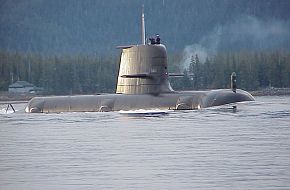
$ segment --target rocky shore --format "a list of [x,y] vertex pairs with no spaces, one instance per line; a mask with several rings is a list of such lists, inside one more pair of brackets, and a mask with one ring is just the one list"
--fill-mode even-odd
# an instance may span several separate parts
[[258,90],[252,91],[249,92],[254,96],[279,96],[290,95],[290,88],[279,88],[269,87],[271,88],[266,88]]
[[35,95],[25,94],[21,94],[11,93],[0,91],[0,101],[3,102],[18,101],[28,101],[32,98],[36,96]]

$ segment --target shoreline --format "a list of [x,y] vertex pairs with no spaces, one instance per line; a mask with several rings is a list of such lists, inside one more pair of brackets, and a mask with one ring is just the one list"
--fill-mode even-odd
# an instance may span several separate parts
[[258,90],[250,91],[248,92],[253,96],[285,96],[290,95],[290,88],[278,88],[271,87],[262,89]]
[[[290,95],[290,88],[279,88],[269,87],[271,88],[266,88],[258,90],[251,91],[247,91],[253,96],[285,96]],[[27,102],[34,97],[35,97],[44,96],[42,95],[36,95],[18,94],[13,94],[6,92],[0,92],[0,102],[4,102],[17,101]]]
[[0,92],[0,102],[20,101],[27,102],[34,97],[36,97],[36,95],[19,94],[13,94],[6,92]]

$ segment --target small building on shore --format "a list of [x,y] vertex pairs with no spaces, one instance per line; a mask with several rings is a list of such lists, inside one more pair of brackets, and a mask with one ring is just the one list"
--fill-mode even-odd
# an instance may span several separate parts
[[16,81],[16,82],[10,85],[9,86],[8,92],[11,93],[20,93],[25,94],[34,93],[40,89],[38,88],[32,84],[26,81]]

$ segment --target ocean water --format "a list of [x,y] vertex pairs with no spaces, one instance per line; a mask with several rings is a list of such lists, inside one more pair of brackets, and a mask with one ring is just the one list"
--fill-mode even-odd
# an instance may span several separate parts
[[[87,113],[33,114],[28,114],[20,111],[13,114],[11,110],[6,113],[6,104],[0,104],[0,190],[29,189],[62,189],[66,190],[75,189],[200,189],[204,190],[215,189],[290,189],[290,96],[271,97],[257,97],[255,102],[238,103],[236,111],[230,105],[190,111],[164,111],[160,110],[131,112]],[[17,111],[24,109],[25,104],[13,104]]]

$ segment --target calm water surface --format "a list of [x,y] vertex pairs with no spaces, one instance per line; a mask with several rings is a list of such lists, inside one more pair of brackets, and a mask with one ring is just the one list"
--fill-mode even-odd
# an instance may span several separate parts
[[[290,189],[290,96],[283,97],[256,97],[257,101],[238,104],[236,113],[228,106],[190,111],[169,112],[165,114],[126,114],[117,112],[111,113],[71,113],[49,114],[29,114],[23,113],[5,114],[6,105],[0,104],[0,190],[30,189],[174,189]],[[23,108],[25,104],[14,104],[15,108],[19,110]]]

